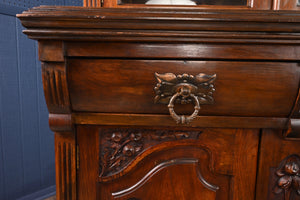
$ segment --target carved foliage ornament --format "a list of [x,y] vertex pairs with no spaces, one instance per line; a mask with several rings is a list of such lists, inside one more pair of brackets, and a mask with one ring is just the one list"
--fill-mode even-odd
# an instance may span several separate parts
[[278,168],[275,172],[278,178],[278,180],[274,189],[274,193],[277,194],[284,193],[284,200],[290,200],[291,193],[295,193],[300,196],[300,157],[297,155],[291,155],[283,160]]
[[[172,73],[168,73],[162,74],[154,73],[157,80],[157,83],[154,89],[156,94],[154,101],[156,103],[168,104],[169,111],[171,116],[177,123],[181,123],[183,124],[188,123],[193,120],[197,116],[200,109],[200,104],[213,104],[214,100],[212,95],[215,90],[213,84],[216,78],[216,74],[212,75],[208,75],[201,73],[195,76],[186,74],[176,75]],[[175,103],[181,104],[194,103],[195,105],[193,114],[189,116],[179,116],[175,113],[174,108]]]
[[125,130],[127,129],[114,130],[108,129],[110,130],[101,130],[101,135],[103,136],[101,140],[100,168],[100,172],[99,176],[102,177],[109,176],[117,173],[127,166],[135,157],[147,148],[165,141],[171,141],[185,139],[197,139],[201,132],[198,131],[194,132],[173,131],[153,130]]

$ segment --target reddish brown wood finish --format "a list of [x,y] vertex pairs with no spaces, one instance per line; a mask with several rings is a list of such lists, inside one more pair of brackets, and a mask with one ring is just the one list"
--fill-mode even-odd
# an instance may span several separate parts
[[[32,8],[18,16],[26,28],[25,33],[31,38],[39,40],[39,56],[42,63],[43,84],[49,112],[49,124],[55,135],[57,200],[107,200],[111,199],[130,200],[204,199],[233,200],[300,200],[297,191],[297,171],[299,152],[300,109],[299,74],[300,13],[296,11],[280,11],[228,10],[200,9],[174,7],[156,8],[105,9],[69,7],[46,7]],[[201,105],[200,115],[189,124],[177,125],[169,115],[167,105],[154,103],[156,81],[154,72],[195,75],[202,73],[210,75],[217,74],[214,84],[216,90],[213,94],[214,103],[210,105]],[[279,7],[291,8],[290,3],[284,5],[274,1],[253,1],[253,9],[269,9]],[[193,104],[181,105],[176,102],[175,109],[176,113],[192,114]],[[282,182],[290,179],[295,182],[282,192]],[[86,1],[85,6],[98,6],[100,1]],[[273,191],[275,186],[279,188],[276,195]]]
[[[200,199],[204,197],[211,199],[254,199],[255,181],[256,165],[258,145],[258,130],[252,130],[243,131],[231,129],[180,129],[174,130],[167,135],[169,130],[165,128],[156,129],[134,128],[100,128],[96,126],[79,126],[78,131],[78,140],[83,142],[79,145],[80,150],[79,188],[80,194],[80,199],[96,199],[94,189],[96,185],[95,179],[101,172],[98,165],[99,157],[108,151],[107,140],[107,136],[111,137],[115,133],[128,134],[132,132],[144,134],[139,141],[131,143],[127,143],[129,146],[139,142],[142,146],[142,150],[133,155],[129,160],[129,165],[122,166],[121,171],[114,171],[114,175],[98,179],[98,199],[112,199],[110,192],[115,193],[116,199],[128,199],[134,197],[140,199]],[[198,178],[205,180],[212,188],[208,190]],[[133,186],[141,180],[146,175],[147,181],[138,183],[136,191]],[[132,191],[122,193],[125,188],[132,188]],[[154,169],[161,164],[163,166],[160,170],[156,171]],[[126,157],[124,154],[120,153],[120,158]],[[213,190],[214,186],[218,186],[220,189]],[[122,152],[127,147],[122,146]],[[114,145],[110,151],[114,152]],[[196,137],[189,135],[194,133]],[[97,139],[100,135],[101,140]],[[126,141],[126,136],[125,139],[120,141]],[[171,163],[167,164],[170,159]],[[98,141],[102,141],[99,145]],[[159,193],[153,191],[160,191]]]
[[77,172],[78,176],[78,182],[77,184],[79,189],[78,192],[78,200],[82,199],[83,200],[88,199],[92,200],[96,199],[97,190],[96,183],[98,182],[99,170],[99,135],[95,126],[78,126],[77,131],[77,138],[79,150],[78,157],[79,161],[78,166],[79,167]]
[[[215,86],[216,91],[213,95],[215,102],[213,105],[201,105],[200,115],[256,116],[263,117],[277,116],[275,117],[284,117],[288,116],[293,106],[296,97],[299,80],[299,74],[295,73],[300,67],[295,63],[243,62],[187,61],[126,60],[70,59],[68,61],[70,93],[73,109],[79,111],[126,113],[168,114],[168,110],[167,105],[157,104],[154,103],[154,88],[156,84],[156,80],[154,76],[154,72],[165,73],[171,72],[179,75],[185,73],[196,76],[198,73],[213,74],[217,75]],[[179,113],[184,114],[192,113],[193,107],[189,104],[185,106],[181,105],[176,107]],[[270,102],[282,102],[280,107],[275,103]],[[154,49],[149,49],[149,51],[154,51]]]

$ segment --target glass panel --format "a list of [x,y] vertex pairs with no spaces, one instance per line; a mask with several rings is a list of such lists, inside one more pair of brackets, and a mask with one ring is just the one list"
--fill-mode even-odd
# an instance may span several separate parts
[[243,6],[247,5],[247,0],[120,0],[120,4],[138,4],[157,5],[226,5]]

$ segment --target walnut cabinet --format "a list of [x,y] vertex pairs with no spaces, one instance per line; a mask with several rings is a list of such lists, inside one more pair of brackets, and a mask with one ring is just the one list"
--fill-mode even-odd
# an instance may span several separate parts
[[300,200],[300,107],[299,103],[300,59],[300,13],[296,11],[263,11],[247,9],[220,9],[180,7],[176,8],[129,6],[125,8],[91,8],[43,6],[26,11],[18,16],[26,28],[23,32],[33,39],[38,40],[45,96],[49,111],[49,124],[55,135],[57,199],[62,200],[224,200]]

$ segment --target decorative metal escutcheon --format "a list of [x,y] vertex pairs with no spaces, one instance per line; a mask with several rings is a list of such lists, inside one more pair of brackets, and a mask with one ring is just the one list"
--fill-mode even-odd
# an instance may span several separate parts
[[[201,73],[195,76],[187,74],[177,75],[170,73],[166,73],[162,74],[154,73],[158,83],[156,85],[154,89],[156,94],[154,101],[156,103],[168,104],[168,106],[171,117],[177,122],[175,123],[187,124],[191,122],[197,116],[200,109],[200,104],[213,104],[214,102],[213,96],[212,96],[215,89],[213,84],[216,78],[216,74],[212,75],[208,75]],[[182,115],[178,116],[174,110],[174,103],[181,104],[195,103],[194,112],[189,116]]]

